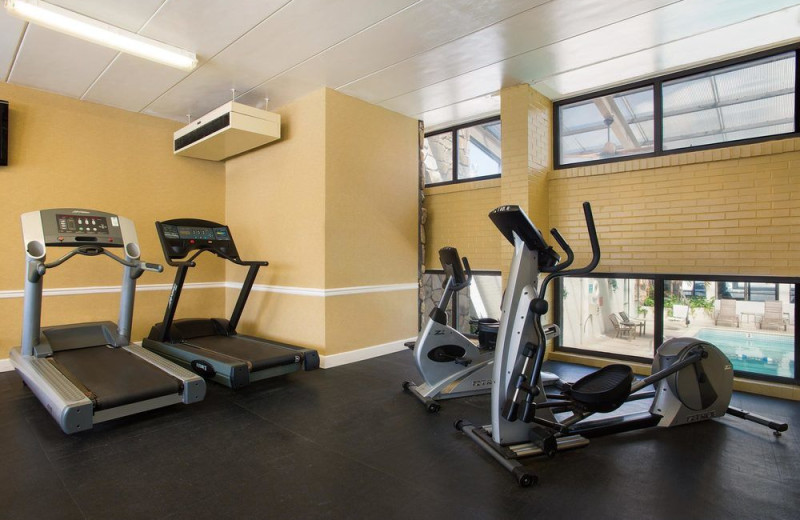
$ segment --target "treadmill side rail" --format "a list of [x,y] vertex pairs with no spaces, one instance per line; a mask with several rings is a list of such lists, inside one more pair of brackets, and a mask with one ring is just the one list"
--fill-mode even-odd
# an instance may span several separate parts
[[189,404],[203,400],[206,392],[206,383],[202,377],[136,344],[131,344],[122,348],[157,367],[177,379],[181,380],[183,386],[182,401],[185,404]]
[[93,403],[56,368],[45,358],[39,358],[22,355],[19,348],[13,348],[9,355],[11,362],[26,384],[41,402],[65,433],[69,434],[91,429],[93,425]]

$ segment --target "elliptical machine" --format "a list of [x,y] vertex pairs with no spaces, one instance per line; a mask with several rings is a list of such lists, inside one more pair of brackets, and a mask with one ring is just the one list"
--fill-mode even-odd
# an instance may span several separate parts
[[[471,320],[471,324],[477,325],[478,339],[477,345],[463,334],[448,324],[446,309],[454,294],[471,285],[472,273],[467,257],[460,258],[456,248],[444,247],[439,252],[440,261],[446,276],[443,294],[437,305],[432,309],[428,321],[415,342],[405,344],[414,351],[415,363],[425,382],[418,385],[410,381],[403,382],[403,388],[419,399],[430,413],[436,413],[440,408],[439,400],[477,395],[491,392],[493,366],[499,321],[489,318]],[[558,376],[542,371],[541,377],[545,385],[560,384]],[[558,335],[560,329],[555,325],[547,325],[544,333],[548,339]]]
[[[649,377],[634,382],[631,366],[613,364],[591,373],[571,385],[565,385],[560,394],[545,394],[540,375],[545,353],[545,337],[541,319],[548,309],[545,293],[549,282],[558,277],[588,274],[599,264],[600,250],[590,206],[586,201],[583,208],[592,250],[592,259],[584,268],[568,270],[558,265],[538,284],[537,257],[548,250],[544,242],[531,244],[525,237],[542,236],[518,206],[502,206],[492,211],[489,217],[516,248],[503,303],[496,351],[497,361],[494,372],[495,384],[492,394],[492,426],[477,427],[464,420],[457,421],[455,426],[510,471],[522,487],[531,486],[538,478],[517,459],[542,454],[552,457],[559,451],[588,445],[588,438],[656,426],[667,427],[692,423],[729,414],[770,427],[776,437],[788,429],[787,425],[729,406],[733,384],[733,368],[727,357],[715,345],[692,338],[673,338],[662,344],[657,350]],[[612,412],[626,402],[646,398],[654,399],[648,412],[588,421],[584,420],[593,414]],[[551,233],[562,249],[571,256],[570,247],[555,228]],[[565,419],[556,418],[554,410],[571,413]],[[641,392],[651,384],[656,388],[651,392]]]

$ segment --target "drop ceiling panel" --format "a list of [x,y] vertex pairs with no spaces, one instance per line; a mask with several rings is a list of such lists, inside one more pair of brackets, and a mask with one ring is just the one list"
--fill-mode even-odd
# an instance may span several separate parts
[[599,2],[587,0],[549,2],[522,14],[400,63],[341,88],[343,92],[377,103],[461,75],[515,56],[591,30],[672,3],[677,0],[637,0],[625,3]]
[[133,56],[119,53],[113,63],[88,90],[83,96],[84,100],[137,112],[141,110],[166,90],[170,88],[186,76],[186,72]]
[[[269,97],[272,104],[281,105],[303,96],[323,85],[333,88],[349,83],[399,62],[540,5],[547,0],[526,0],[500,2],[467,0],[440,0],[416,3],[364,31],[360,32],[246,93],[239,98],[240,102],[254,106],[262,105],[264,98]],[[492,3],[492,9],[485,8]]]
[[548,78],[540,83],[533,84],[535,88],[554,99],[575,95],[617,83],[622,79],[632,79],[664,74],[672,70],[718,61],[720,57],[737,55],[777,46],[800,39],[800,27],[797,22],[800,18],[800,7],[794,7],[749,20],[668,43],[655,48],[651,48],[582,67]]
[[[286,0],[240,0],[236,2],[236,16],[231,16],[231,3],[226,0],[205,0],[192,2],[168,2],[139,34],[197,53],[201,65],[286,4]],[[133,111],[141,111],[160,96],[186,77],[188,73],[179,70],[121,54],[85,95],[84,99]]]
[[294,0],[217,55],[212,62],[201,67],[149,106],[145,111],[156,115],[190,113],[199,116],[230,99],[230,89],[234,88],[240,93],[244,93],[275,76],[414,3],[414,0],[385,0],[378,2],[370,0]]
[[50,3],[89,17],[136,33],[166,0],[164,0],[47,0]]
[[18,19],[4,14],[4,12],[0,12],[0,81],[5,81],[9,74],[12,65],[17,47],[22,37],[25,23]]
[[71,97],[79,98],[112,60],[117,53],[112,50],[29,24],[8,81],[20,85],[51,91]]
[[[744,15],[735,9],[721,9],[731,4],[726,0],[688,0],[680,4],[674,4],[587,32],[440,82],[379,103],[383,106],[404,113],[411,111],[424,112],[442,107],[449,103],[470,99],[493,92],[497,89],[519,83],[550,85],[546,78],[560,74],[577,75],[581,78],[568,84],[563,79],[560,87],[550,86],[543,94],[564,97],[575,93],[574,87],[579,84],[588,85],[590,89],[606,85],[612,81],[623,82],[648,72],[638,72],[633,63],[646,67],[650,73],[661,70],[661,63],[668,60],[689,64],[697,61],[701,50],[687,46],[678,53],[666,52],[663,46],[669,42],[704,34],[740,21]],[[768,29],[756,33],[742,25],[725,34],[715,46],[741,47],[735,40],[749,42],[758,34],[762,40],[775,38]],[[749,12],[759,16],[787,3],[781,1],[765,3],[747,0]],[[606,70],[609,57],[619,57],[622,65]],[[791,17],[786,17],[784,25],[797,26]],[[687,18],[684,11],[691,6],[693,16]],[[629,56],[642,52],[637,61]]]

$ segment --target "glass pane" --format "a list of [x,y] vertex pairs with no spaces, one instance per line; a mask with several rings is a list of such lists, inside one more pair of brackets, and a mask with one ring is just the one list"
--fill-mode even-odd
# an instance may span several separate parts
[[[694,337],[715,345],[730,359],[736,371],[783,377],[794,377],[794,304],[791,300],[791,291],[794,285],[750,282],[667,281],[665,285],[665,299],[664,340],[674,337]],[[749,286],[750,300],[744,300],[745,286]],[[695,294],[687,295],[687,286],[691,286]],[[771,300],[754,300],[753,295],[758,298],[766,298],[768,294]],[[729,297],[737,294],[742,295],[738,300]],[[704,289],[702,296],[697,289],[702,285]],[[713,293],[720,295],[720,299],[712,298]]]
[[777,284],[769,283],[753,283],[755,282],[749,284],[749,301],[776,301]]
[[653,152],[653,86],[604,96],[559,107],[559,126],[560,164],[570,164]]
[[457,132],[459,144],[457,176],[460,180],[501,174],[501,138],[500,121],[494,121],[462,129]]
[[481,275],[474,275],[470,286],[458,292],[458,331],[467,334],[475,333],[477,329],[475,324],[470,324],[471,320],[490,318],[499,321],[500,317],[501,302],[503,291],[501,276],[492,274],[485,274]]
[[569,277],[563,279],[562,294],[562,346],[576,348],[592,351],[647,358],[652,358],[653,348],[653,291],[654,281],[649,279],[583,278]]
[[423,151],[423,161],[425,169],[425,184],[430,184],[453,181],[452,154],[452,132],[449,132],[424,138]]
[[663,83],[663,150],[669,150],[792,132],[794,116],[795,66],[794,52],[783,54]]

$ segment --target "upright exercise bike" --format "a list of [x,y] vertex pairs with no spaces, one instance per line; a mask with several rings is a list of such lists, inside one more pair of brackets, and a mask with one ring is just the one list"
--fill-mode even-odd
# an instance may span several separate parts
[[[693,338],[672,338],[658,348],[653,360],[651,376],[637,381],[628,365],[613,364],[591,373],[571,385],[565,385],[559,394],[546,394],[540,378],[546,340],[541,321],[548,309],[545,293],[549,283],[557,277],[586,275],[600,263],[600,248],[589,203],[584,203],[583,208],[592,250],[592,259],[586,267],[570,270],[556,267],[538,284],[537,257],[549,248],[544,242],[532,244],[523,237],[542,236],[518,206],[503,206],[491,211],[490,218],[516,248],[502,307],[494,371],[495,384],[492,394],[492,426],[477,427],[464,420],[457,421],[456,426],[513,474],[521,486],[531,486],[538,478],[517,459],[542,454],[552,457],[559,451],[588,445],[588,438],[656,426],[667,427],[697,422],[728,414],[769,427],[777,437],[789,426],[749,412],[729,406],[733,384],[733,368],[727,357],[715,345]],[[649,412],[585,421],[592,414],[613,412],[627,401],[652,398]],[[570,247],[554,228],[551,233],[562,249],[571,255]],[[564,419],[557,418],[554,411],[564,411],[571,414]],[[649,385],[654,385],[654,391],[643,392]]]
[[[444,247],[439,252],[440,261],[446,276],[443,294],[439,302],[432,310],[425,326],[420,333],[417,341],[407,344],[414,352],[415,363],[425,382],[418,385],[410,381],[403,382],[403,388],[420,400],[429,412],[437,412],[440,408],[439,400],[477,395],[491,392],[495,343],[498,331],[498,321],[488,318],[470,321],[477,326],[478,345],[447,323],[446,309],[454,294],[470,286],[472,279],[472,273],[467,257],[461,258],[456,248]],[[558,377],[547,372],[541,372],[544,385],[560,385]],[[544,330],[548,339],[557,336],[559,332],[557,325],[547,325]]]

